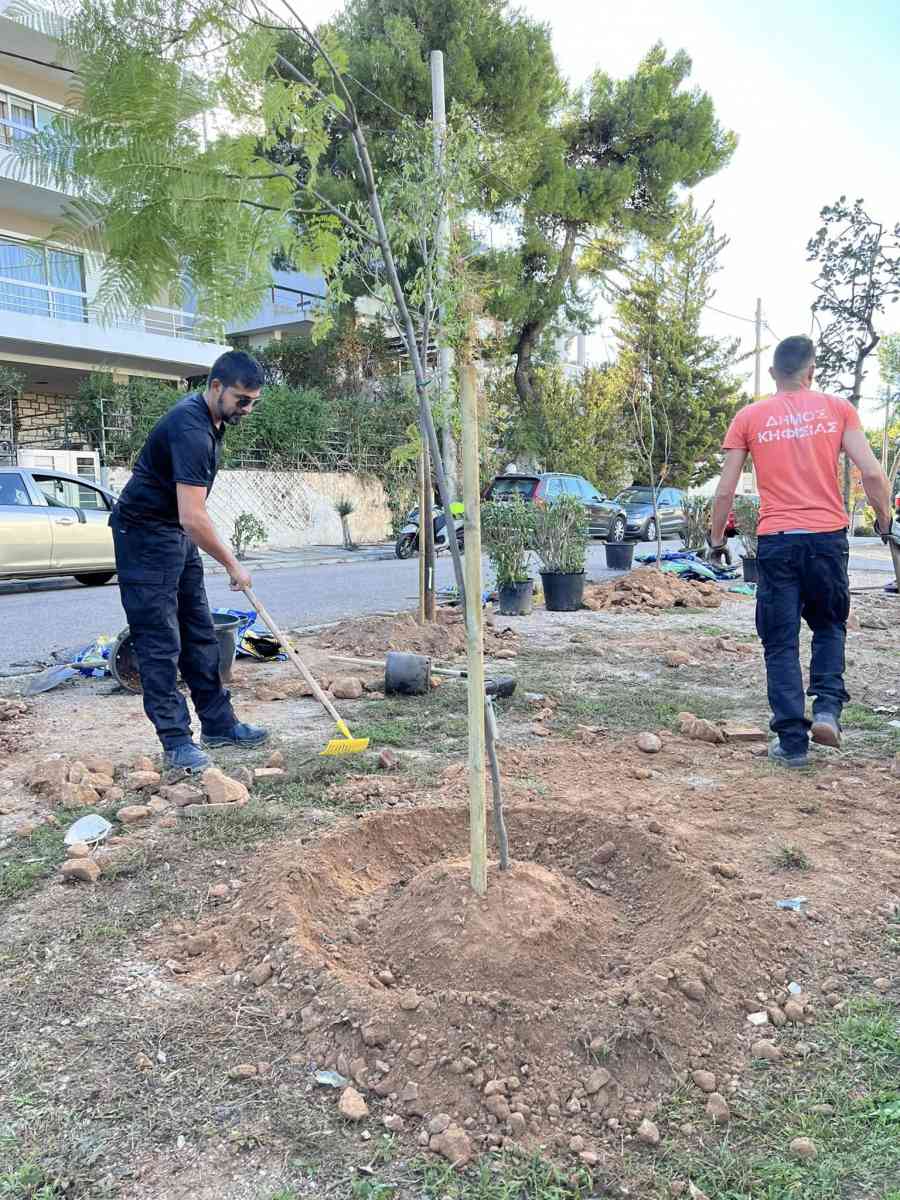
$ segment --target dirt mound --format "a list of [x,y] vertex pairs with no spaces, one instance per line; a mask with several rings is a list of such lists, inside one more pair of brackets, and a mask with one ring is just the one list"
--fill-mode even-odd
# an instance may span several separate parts
[[611,582],[589,586],[585,591],[584,602],[586,607],[595,611],[622,609],[634,609],[646,611],[663,610],[675,607],[700,608],[718,608],[723,600],[717,584],[684,580],[675,574],[651,568],[641,568]]
[[179,961],[178,970],[207,977],[221,970],[247,987],[275,984],[297,995],[290,1008],[306,1039],[305,1061],[337,1070],[366,1092],[377,1113],[416,1122],[447,1113],[468,1129],[476,1143],[487,1148],[511,1137],[522,1145],[596,1135],[608,1124],[652,1111],[639,1107],[672,1088],[674,1071],[703,1061],[718,1026],[740,1024],[738,996],[765,982],[775,949],[758,930],[749,937],[742,900],[724,896],[710,873],[688,863],[677,848],[623,822],[571,807],[512,807],[507,817],[517,862],[506,876],[491,863],[488,897],[480,900],[468,889],[466,810],[444,807],[375,814],[307,849],[283,848],[259,862],[255,878],[246,881],[234,911],[217,911],[158,947],[161,958]]
[[535,973],[541,974],[543,996],[559,999],[600,986],[605,978],[604,951],[614,938],[617,915],[612,901],[535,862],[516,862],[508,872],[495,872],[487,898],[479,899],[471,890],[469,860],[436,863],[417,876],[400,896],[391,897],[376,917],[372,943],[386,961],[394,962],[401,977],[420,989],[492,990],[499,987],[508,995],[527,1000],[535,994]]
[[[418,653],[441,659],[464,655],[466,651],[466,633],[462,613],[457,609],[443,608],[437,610],[436,622],[419,626],[413,613],[347,620],[314,636],[314,645],[355,657],[369,658],[382,656],[389,650]],[[518,639],[516,633],[510,629],[498,630],[486,621],[484,629],[484,652],[490,656],[502,652],[515,651]]]

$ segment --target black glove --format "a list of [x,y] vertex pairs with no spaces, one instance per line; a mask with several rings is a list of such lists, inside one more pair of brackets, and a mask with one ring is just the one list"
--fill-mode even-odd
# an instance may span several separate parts
[[875,526],[875,531],[881,538],[882,542],[886,545],[892,540],[896,543],[898,540],[898,521],[892,520],[886,529],[882,527],[880,522],[876,517]]
[[726,541],[718,545],[714,545],[709,535],[707,535],[707,542],[708,546],[707,557],[711,563],[718,563],[731,566],[731,556]]

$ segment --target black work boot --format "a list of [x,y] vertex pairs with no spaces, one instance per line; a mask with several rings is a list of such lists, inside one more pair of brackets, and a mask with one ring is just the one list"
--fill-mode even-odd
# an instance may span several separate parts
[[269,736],[269,731],[264,728],[242,723],[236,723],[228,733],[209,734],[204,732],[202,736],[202,744],[209,748],[215,748],[229,746],[252,748],[265,742]]

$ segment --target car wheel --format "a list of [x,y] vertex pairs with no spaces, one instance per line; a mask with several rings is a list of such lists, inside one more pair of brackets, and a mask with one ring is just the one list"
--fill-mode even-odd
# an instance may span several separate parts
[[108,572],[106,573],[77,574],[73,577],[84,586],[100,586],[104,585],[114,577],[115,572]]
[[417,534],[407,534],[397,540],[395,547],[395,553],[397,558],[403,560],[408,559],[414,552],[416,548]]
[[625,540],[626,532],[626,522],[624,518],[620,516],[615,518],[610,529],[608,540],[615,543],[620,543]]
[[650,517],[645,526],[643,536],[643,540],[648,541],[648,542],[657,540],[657,526],[654,519]]

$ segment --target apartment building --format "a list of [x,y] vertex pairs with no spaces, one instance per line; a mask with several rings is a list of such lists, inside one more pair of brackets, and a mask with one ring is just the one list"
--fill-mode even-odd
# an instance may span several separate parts
[[257,316],[210,337],[200,314],[160,304],[112,319],[99,311],[94,301],[99,283],[99,263],[51,240],[68,197],[61,189],[38,186],[23,177],[15,145],[64,111],[71,78],[54,39],[3,14],[9,0],[0,0],[0,367],[12,368],[25,379],[18,397],[0,387],[0,463],[23,461],[36,450],[76,451],[82,448],[78,430],[72,428],[68,404],[83,380],[97,369],[110,373],[117,383],[139,376],[176,382],[203,375],[231,340],[256,347],[283,336],[295,336],[310,332],[313,310],[325,289],[321,278],[287,271],[273,272],[272,287]]

